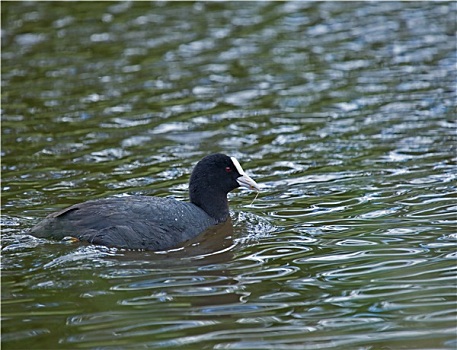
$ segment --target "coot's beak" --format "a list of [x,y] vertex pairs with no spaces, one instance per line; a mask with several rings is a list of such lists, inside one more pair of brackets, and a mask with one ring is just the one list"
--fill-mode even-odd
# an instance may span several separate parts
[[236,180],[241,187],[244,187],[253,190],[260,191],[260,188],[256,182],[246,174],[239,163],[236,158],[232,157],[231,158],[231,159],[238,172],[241,176],[236,179]]
[[260,188],[258,184],[251,178],[246,174],[243,174],[243,175],[237,178],[236,180],[241,187],[244,187],[252,190],[259,191],[260,191]]

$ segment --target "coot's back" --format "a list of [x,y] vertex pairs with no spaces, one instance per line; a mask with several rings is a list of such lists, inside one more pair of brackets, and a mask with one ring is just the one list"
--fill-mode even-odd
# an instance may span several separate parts
[[122,248],[156,250],[165,250],[176,246],[181,242],[191,239],[208,228],[218,223],[199,207],[191,203],[183,202],[168,198],[141,196],[123,196],[89,201],[75,205],[50,215],[32,229],[31,234],[38,237],[44,237],[58,239],[62,239],[68,235],[90,243]]

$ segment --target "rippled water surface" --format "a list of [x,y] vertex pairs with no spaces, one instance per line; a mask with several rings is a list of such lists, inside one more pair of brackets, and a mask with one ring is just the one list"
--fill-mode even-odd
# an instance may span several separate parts
[[[2,2],[2,347],[6,349],[144,349],[456,349],[456,292],[456,39],[456,2],[221,2],[209,3],[128,2]],[[263,189],[256,200],[250,191],[235,191],[230,197],[233,224],[208,233],[174,251],[157,253],[120,250],[36,239],[26,231],[50,212],[92,198],[136,193],[187,199],[187,180],[194,164],[204,155],[220,151],[236,157]]]

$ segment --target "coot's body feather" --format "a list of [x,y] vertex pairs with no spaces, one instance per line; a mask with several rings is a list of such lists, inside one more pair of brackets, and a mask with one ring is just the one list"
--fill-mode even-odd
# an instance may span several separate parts
[[122,248],[154,250],[165,250],[175,247],[177,242],[183,242],[189,240],[210,227],[218,223],[216,219],[212,218],[201,209],[192,203],[182,202],[169,198],[165,198],[145,196],[126,196],[94,200],[75,205],[56,213],[52,214],[46,218],[34,228],[33,233],[36,236],[48,237],[56,239],[62,239],[67,236],[71,236],[83,241],[99,245]]
[[89,201],[75,205],[50,215],[30,230],[33,236],[60,239],[68,236],[74,237],[81,241],[112,247],[133,249],[162,250],[173,248],[203,232],[210,227],[227,220],[229,216],[227,193],[237,187],[242,186],[259,190],[257,184],[248,176],[244,172],[238,162],[234,159],[222,154],[213,154],[202,159],[196,166],[192,174],[189,185],[191,203],[183,202],[168,198],[145,196],[132,196],[116,197]]

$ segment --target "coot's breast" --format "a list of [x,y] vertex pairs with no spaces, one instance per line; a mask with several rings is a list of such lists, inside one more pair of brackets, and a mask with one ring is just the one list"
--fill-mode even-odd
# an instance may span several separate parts
[[61,239],[67,236],[73,236],[82,241],[108,246],[133,249],[164,250],[175,247],[181,243],[196,236],[218,222],[199,207],[191,203],[183,202],[168,198],[141,196],[126,196],[89,201],[76,205],[50,215],[32,229],[32,234],[39,237]]

